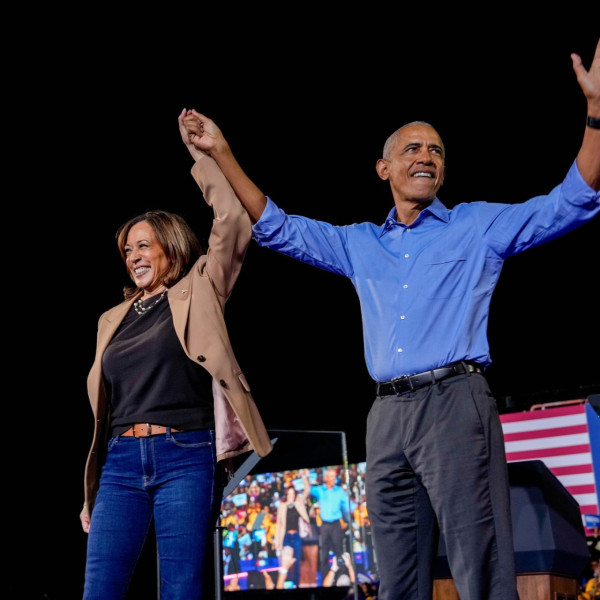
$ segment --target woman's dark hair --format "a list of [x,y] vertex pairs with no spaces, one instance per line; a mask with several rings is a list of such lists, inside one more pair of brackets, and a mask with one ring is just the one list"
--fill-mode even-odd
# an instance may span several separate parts
[[[125,247],[129,232],[134,225],[146,221],[152,228],[156,236],[157,241],[163,250],[170,265],[168,272],[164,275],[163,284],[167,287],[171,287],[187,274],[200,255],[204,253],[203,249],[197,237],[183,218],[176,214],[160,210],[151,210],[134,217],[119,227],[116,234],[117,245],[122,258],[126,261]],[[123,290],[125,299],[130,299],[138,293],[140,288],[133,286],[126,286]]]

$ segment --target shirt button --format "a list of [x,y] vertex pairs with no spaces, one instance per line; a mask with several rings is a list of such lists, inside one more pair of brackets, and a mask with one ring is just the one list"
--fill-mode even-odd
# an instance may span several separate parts
[[404,258],[409,258],[409,254],[407,252],[404,256]]
[[406,318],[405,315],[403,315],[399,318],[402,320],[404,320]]
[[408,287],[407,283],[406,285],[405,283],[403,286],[404,289],[407,289]]
[[397,351],[398,353],[402,353],[403,351],[403,349],[402,348],[398,348]]

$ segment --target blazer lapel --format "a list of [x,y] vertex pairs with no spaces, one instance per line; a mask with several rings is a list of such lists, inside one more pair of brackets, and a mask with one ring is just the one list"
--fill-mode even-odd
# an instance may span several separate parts
[[190,276],[188,275],[181,280],[169,290],[167,296],[172,313],[174,329],[186,354],[188,351],[185,336],[190,305],[191,292],[190,287]]
[[99,331],[98,338],[98,355],[102,356],[108,344],[112,338],[115,332],[125,317],[133,303],[138,298],[133,298],[116,307],[102,318],[105,322]]

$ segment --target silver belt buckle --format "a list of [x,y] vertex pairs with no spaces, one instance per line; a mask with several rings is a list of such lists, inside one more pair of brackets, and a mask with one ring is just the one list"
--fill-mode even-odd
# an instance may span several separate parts
[[132,429],[133,433],[133,437],[137,439],[137,438],[142,437],[149,437],[152,433],[152,426],[150,423],[146,423],[142,425],[145,425],[147,428],[147,434],[145,435],[136,435],[136,428],[135,430],[136,425],[134,425]]

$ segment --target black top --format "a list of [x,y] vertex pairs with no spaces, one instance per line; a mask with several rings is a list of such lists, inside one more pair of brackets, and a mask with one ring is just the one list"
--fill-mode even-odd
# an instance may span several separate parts
[[[111,410],[111,435],[119,435],[135,423],[149,423],[185,430],[214,428],[214,416],[211,374],[186,355],[174,330],[172,315],[166,296],[143,315],[139,315],[132,306],[103,355],[102,362],[103,374]],[[157,301],[155,296],[142,303],[145,307],[152,305]]]
[[298,531],[299,525],[299,514],[296,508],[293,504],[288,504],[287,508],[286,523],[286,531]]

